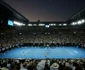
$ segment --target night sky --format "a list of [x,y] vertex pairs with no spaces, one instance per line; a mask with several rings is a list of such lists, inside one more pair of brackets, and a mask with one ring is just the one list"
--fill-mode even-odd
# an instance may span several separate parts
[[85,7],[85,0],[4,0],[4,2],[6,2],[8,4],[24,16],[31,21],[38,21],[36,20],[45,21],[65,21],[75,13],[80,10],[80,9]]

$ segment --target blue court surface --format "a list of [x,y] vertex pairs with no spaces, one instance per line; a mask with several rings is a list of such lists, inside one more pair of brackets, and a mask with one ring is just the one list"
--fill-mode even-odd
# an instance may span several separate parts
[[34,58],[38,59],[51,58],[49,59],[54,58],[85,58],[85,49],[76,47],[63,47],[49,48],[43,48],[35,47],[37,48],[33,47],[18,47],[20,48],[16,48],[6,52],[2,54],[0,54],[0,58],[12,58],[25,59],[30,58],[34,59]]

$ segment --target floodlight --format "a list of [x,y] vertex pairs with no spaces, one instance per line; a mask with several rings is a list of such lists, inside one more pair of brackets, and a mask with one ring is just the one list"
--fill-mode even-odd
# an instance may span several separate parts
[[63,24],[63,26],[67,26],[67,24]]
[[85,23],[85,20],[83,19],[80,21],[83,23]]
[[26,25],[20,22],[14,21],[14,24],[20,26],[24,26]]
[[28,24],[28,26],[32,26],[32,24]]
[[74,22],[70,25],[76,25],[77,23],[78,22]]
[[56,24],[50,24],[50,26],[56,26]]
[[19,26],[23,25],[19,22],[15,21],[14,20],[14,24],[18,25]]
[[45,26],[45,24],[39,24],[39,26]]
[[82,24],[82,22],[80,21],[78,21],[77,24]]
[[25,24],[21,23],[21,26],[25,26]]
[[59,26],[62,26],[62,24],[59,24]]

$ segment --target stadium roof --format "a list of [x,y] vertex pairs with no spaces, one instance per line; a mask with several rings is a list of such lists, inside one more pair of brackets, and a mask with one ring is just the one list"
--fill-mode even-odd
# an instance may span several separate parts
[[78,12],[77,12],[72,15],[67,21],[73,21],[78,19],[85,18],[85,8],[80,9]]
[[5,1],[0,0],[0,16],[1,18],[5,18],[10,19],[14,21],[14,20],[19,21],[24,23],[28,23],[30,21],[22,15],[10,6],[4,2]]

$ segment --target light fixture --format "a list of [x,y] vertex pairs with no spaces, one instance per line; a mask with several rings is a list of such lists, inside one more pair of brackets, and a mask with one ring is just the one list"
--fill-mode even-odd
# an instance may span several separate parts
[[66,22],[65,24],[64,22],[63,26],[67,26]]

